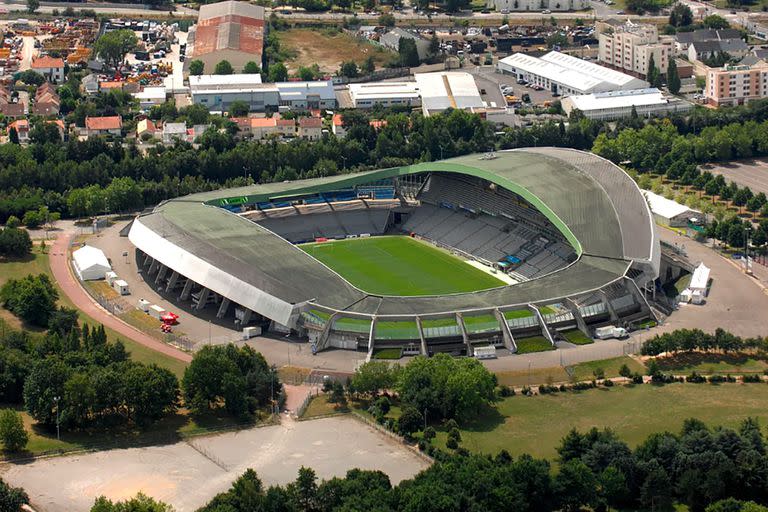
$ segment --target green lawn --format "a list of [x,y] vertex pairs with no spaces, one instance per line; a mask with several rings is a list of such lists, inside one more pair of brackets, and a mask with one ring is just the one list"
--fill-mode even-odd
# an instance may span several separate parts
[[525,318],[533,316],[533,312],[526,309],[518,310],[507,311],[503,313],[504,317],[508,320],[520,318]]
[[[472,424],[462,426],[462,446],[472,451],[490,453],[505,449],[515,456],[527,452],[537,457],[556,458],[555,449],[564,435],[573,427],[585,431],[594,426],[611,428],[633,447],[650,434],[667,430],[678,432],[685,418],[698,417],[711,426],[721,425],[733,428],[748,415],[758,417],[764,426],[768,420],[768,386],[757,384],[752,385],[728,384],[718,385],[672,384],[664,386],[642,385],[627,387],[602,388],[575,393],[571,392],[529,397],[519,395],[505,399],[494,409],[489,410]],[[437,438],[437,445],[444,448],[447,433],[440,431]]]
[[377,321],[375,327],[375,339],[393,339],[397,340],[404,339],[404,340],[411,339],[415,340],[420,338],[417,325],[415,321]]
[[372,356],[374,359],[385,360],[393,360],[400,359],[401,357],[402,350],[398,348],[386,348],[382,349],[375,349]]
[[522,354],[545,351],[551,350],[555,349],[549,341],[542,336],[531,336],[533,337],[514,339],[518,348],[517,353]]
[[570,329],[572,330],[562,331],[559,333],[569,342],[578,345],[584,345],[594,343],[594,340],[586,335],[578,329]]
[[576,381],[591,380],[594,376],[593,371],[597,368],[601,368],[607,378],[615,377],[619,376],[619,371],[622,365],[627,365],[633,373],[645,374],[646,369],[641,363],[628,356],[623,356],[616,358],[580,363],[569,368],[570,369]]
[[[518,371],[497,372],[496,376],[500,385],[519,387],[527,385],[536,385],[550,383],[567,382],[571,380],[569,373],[562,367],[550,367],[552,368],[532,369],[530,373],[526,370]],[[576,381],[592,380],[594,369],[598,367],[602,368],[606,377],[617,377],[621,366],[625,364],[634,372],[645,373],[645,368],[637,361],[627,356],[583,363],[569,367],[569,371],[573,374]]]
[[435,295],[475,291],[505,285],[502,281],[468,264],[445,251],[406,236],[386,236],[308,244],[299,246],[306,252],[333,269],[355,286],[371,294],[414,296],[423,295]]
[[344,413],[349,411],[348,407],[343,407],[333,403],[328,402],[328,394],[320,394],[311,400],[301,417],[301,419],[308,419],[338,413]]

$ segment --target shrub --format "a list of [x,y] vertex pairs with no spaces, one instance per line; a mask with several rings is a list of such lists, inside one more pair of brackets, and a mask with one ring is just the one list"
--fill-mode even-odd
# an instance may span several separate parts
[[451,438],[448,438],[446,442],[446,447],[450,449],[454,450],[458,448],[458,443],[455,439]]
[[685,377],[686,382],[695,383],[702,383],[706,382],[706,378],[703,376],[694,371],[689,375]]
[[612,387],[614,386],[614,382],[612,380],[608,379],[603,381],[603,385],[606,387]]
[[418,443],[418,447],[420,451],[425,452],[427,449],[429,445],[428,444],[424,439],[420,439]]
[[745,383],[758,383],[762,382],[761,376],[757,374],[746,374],[748,375],[743,375],[742,380]]
[[453,439],[458,442],[462,441],[461,440],[461,436],[460,432],[458,428],[451,428],[448,434],[449,439]]
[[643,382],[643,377],[642,375],[638,373],[634,373],[632,376],[632,382],[635,384],[642,384]]
[[713,383],[719,383],[726,382],[727,378],[721,375],[713,375],[708,378],[708,382]]
[[388,414],[391,408],[391,404],[389,398],[382,396],[375,401],[375,407],[384,415]]
[[423,434],[423,439],[427,441],[428,442],[435,438],[436,436],[436,432],[434,428],[430,426],[426,428]]
[[509,386],[503,385],[499,387],[499,393],[500,397],[506,397],[513,396],[514,394],[514,389],[510,388]]
[[444,424],[446,431],[450,431],[454,429],[458,429],[458,423],[453,419],[448,419]]
[[28,435],[24,427],[22,417],[17,411],[10,409],[5,409],[0,412],[0,438],[5,449],[10,452],[16,452],[23,449],[26,445],[28,441]]

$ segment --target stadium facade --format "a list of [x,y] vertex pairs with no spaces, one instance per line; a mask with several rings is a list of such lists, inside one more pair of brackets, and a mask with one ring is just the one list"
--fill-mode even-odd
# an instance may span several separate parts
[[[483,155],[476,154],[435,162],[317,179],[267,184],[202,193],[167,201],[135,219],[129,233],[143,277],[196,309],[215,308],[217,317],[243,326],[253,321],[308,337],[315,350],[335,347],[367,351],[388,347],[403,347],[415,353],[449,352],[471,354],[476,346],[493,344],[516,352],[516,340],[539,335],[554,343],[560,330],[578,329],[590,336],[597,325],[638,323],[655,315],[644,296],[659,275],[660,248],[649,206],[633,180],[615,164],[589,153],[561,148],[529,148]],[[374,236],[387,233],[401,233],[422,239],[505,275],[511,284],[473,292],[431,296],[382,296],[362,291],[296,245],[304,242]]]

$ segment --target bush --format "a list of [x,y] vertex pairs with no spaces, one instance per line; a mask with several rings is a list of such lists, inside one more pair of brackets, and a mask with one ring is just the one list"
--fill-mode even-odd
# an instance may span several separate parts
[[505,397],[514,396],[515,392],[514,389],[510,388],[509,386],[503,385],[499,387],[499,393],[500,397]]
[[21,224],[21,222],[19,218],[13,215],[9,216],[6,222],[6,227],[11,228],[18,228]]
[[745,383],[758,383],[762,382],[761,376],[757,374],[746,374],[748,375],[743,375],[742,380]]
[[606,387],[612,387],[614,386],[614,382],[610,379],[608,379],[603,381],[603,385]]
[[430,426],[426,428],[423,434],[423,439],[429,442],[436,437],[436,432],[434,428]]
[[427,449],[429,445],[426,440],[422,439],[418,441],[418,447],[421,452],[425,452]]
[[24,427],[21,415],[16,411],[12,409],[4,409],[0,411],[0,438],[6,451],[15,452],[22,450],[26,445],[28,441],[28,435]]
[[448,419],[444,424],[445,430],[450,431],[454,429],[458,429],[458,423],[453,419]]
[[685,377],[686,382],[695,383],[702,383],[706,382],[706,378],[703,376],[694,371],[689,375]]
[[632,376],[632,382],[635,384],[643,384],[643,377],[642,375],[638,373],[634,373]]
[[383,396],[379,398],[374,402],[375,407],[384,415],[388,414],[391,409],[391,404],[389,398]]
[[448,434],[448,439],[453,439],[458,442],[461,442],[461,435],[459,429],[454,427],[455,428],[451,428]]
[[458,448],[458,443],[455,439],[451,438],[448,438],[446,442],[446,447],[450,449],[454,450]]
[[708,378],[708,382],[711,383],[719,383],[726,382],[727,378],[721,375],[713,375]]

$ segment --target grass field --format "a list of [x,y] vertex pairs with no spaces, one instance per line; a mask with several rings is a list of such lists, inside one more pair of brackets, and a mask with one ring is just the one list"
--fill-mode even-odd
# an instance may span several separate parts
[[[475,422],[461,427],[462,446],[474,452],[495,453],[502,449],[508,450],[513,456],[529,452],[534,456],[552,458],[556,457],[555,449],[564,435],[573,427],[585,431],[594,426],[613,428],[621,438],[633,446],[655,432],[669,431],[678,432],[686,418],[698,417],[711,426],[720,425],[734,427],[747,416],[758,417],[764,426],[768,420],[768,386],[757,384],[741,385],[737,384],[719,385],[672,384],[660,387],[648,385],[594,389],[582,392],[530,397],[518,396],[507,398],[500,402],[496,409],[490,409]],[[439,431],[436,446],[445,447],[446,433]]]
[[717,373],[721,374],[730,373],[740,374],[745,373],[761,373],[768,369],[768,360],[755,354],[735,353],[705,353],[699,352],[681,353],[664,357],[655,358],[661,370],[679,373],[688,373],[694,371],[701,374],[710,374]]
[[578,329],[570,329],[572,330],[563,331],[559,333],[569,342],[578,345],[584,345],[594,343],[593,339],[587,336]]
[[405,236],[388,236],[308,244],[299,246],[306,252],[333,269],[355,286],[371,294],[412,296],[423,295],[435,295],[475,291],[505,285],[502,281],[469,265],[447,252],[430,245]]
[[345,61],[355,61],[359,67],[371,55],[377,67],[384,67],[393,57],[394,53],[384,48],[357,39],[350,35],[343,32],[328,29],[320,30],[305,28],[296,28],[288,30],[276,32],[282,48],[287,52],[289,57],[286,64],[290,72],[295,72],[299,67],[317,64],[322,72],[333,73],[340,69],[340,64]]
[[[553,368],[533,369],[530,373],[524,370],[520,371],[497,372],[496,374],[499,384],[516,387],[527,385],[536,385],[549,383],[566,382],[572,379],[568,372],[562,367],[551,367]],[[626,364],[632,372],[645,373],[645,367],[635,360],[627,356],[622,357],[576,364],[569,368],[574,380],[579,381],[592,379],[594,369],[598,367],[602,369],[606,377],[618,377],[621,366]]]
[[555,349],[549,341],[542,336],[533,336],[525,338],[515,339],[516,344],[518,349],[516,353],[521,354],[546,351]]

